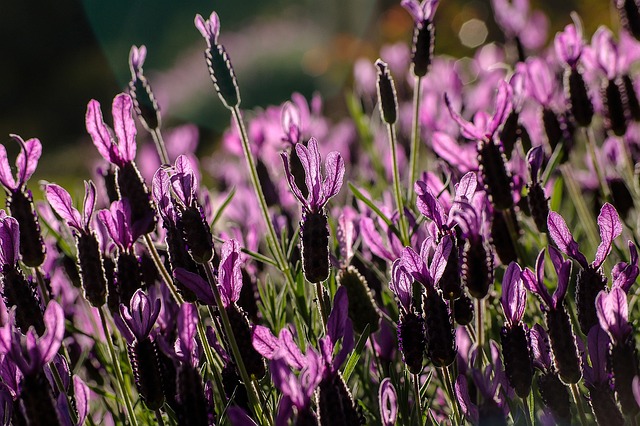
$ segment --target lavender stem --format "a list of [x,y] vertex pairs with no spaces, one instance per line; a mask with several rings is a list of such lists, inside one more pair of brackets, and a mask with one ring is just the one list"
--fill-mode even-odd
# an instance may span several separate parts
[[153,139],[160,159],[163,165],[170,165],[170,160],[168,154],[166,150],[166,146],[160,130],[159,128],[156,128],[151,131],[151,135]]
[[400,190],[398,166],[397,161],[395,125],[389,123],[387,126],[388,136],[392,157],[393,181],[393,187],[396,205],[399,214],[400,234],[403,246],[409,245],[408,229],[404,212],[404,206]]
[[411,138],[410,161],[410,172],[408,185],[407,200],[410,206],[414,204],[414,183],[416,179],[420,144],[419,145],[420,136],[419,115],[421,96],[421,88],[422,76],[416,76],[415,81],[413,103],[413,121]]

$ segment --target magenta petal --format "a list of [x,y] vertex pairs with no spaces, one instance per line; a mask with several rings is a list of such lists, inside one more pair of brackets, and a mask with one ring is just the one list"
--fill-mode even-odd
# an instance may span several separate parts
[[90,392],[88,387],[79,376],[75,375],[73,377],[73,386],[77,412],[78,416],[78,420],[77,425],[83,425],[89,413]]
[[217,39],[219,35],[220,25],[219,17],[216,12],[212,12],[208,20],[205,21],[203,17],[199,14],[197,14],[194,20],[195,25],[202,35],[206,40],[209,47],[217,44]]
[[247,414],[242,408],[235,406],[230,406],[227,410],[227,415],[230,421],[232,426],[258,426]]
[[413,19],[416,24],[422,25],[425,18],[424,14],[423,9],[418,0],[401,0],[401,6],[406,9]]
[[83,206],[83,223],[86,229],[89,229],[93,213],[95,209],[96,201],[96,188],[92,181],[84,181],[85,189],[85,194]]
[[306,148],[303,144],[297,144],[295,148],[299,158],[305,171],[305,181],[309,192],[308,203],[312,210],[318,206],[322,200],[322,185],[320,165],[321,159],[319,154],[317,140],[311,137]]
[[539,58],[533,58],[527,62],[527,87],[529,94],[542,105],[546,107],[550,104],[553,95],[555,91],[555,77],[546,61]]
[[118,145],[121,162],[130,162],[135,159],[136,151],[136,136],[137,132],[135,122],[132,115],[133,105],[130,95],[122,93],[114,98],[112,108],[114,129],[118,140]]
[[522,271],[517,263],[511,261],[504,275],[502,285],[502,293],[501,302],[506,319],[511,324],[516,324],[522,320],[526,303],[526,292],[521,277]]
[[532,148],[527,154],[527,163],[528,161],[531,177],[531,182],[538,182],[538,175],[543,163],[544,157],[544,151],[541,145]]
[[401,265],[401,260],[397,259],[393,263],[392,267],[391,280],[389,284],[390,289],[398,299],[399,302],[406,312],[410,311],[412,292],[412,283],[413,281],[409,275]]
[[196,340],[197,330],[197,324],[198,320],[197,309],[192,303],[184,303],[180,308],[177,321],[180,349],[183,360],[192,364],[193,365],[197,365],[197,344]]
[[325,204],[328,200],[338,194],[343,184],[343,180],[345,172],[345,165],[344,160],[338,152],[334,151],[328,154],[325,160],[325,165],[326,177],[323,186],[323,191],[324,195],[322,198],[321,204]]
[[605,203],[602,207],[597,220],[600,229],[601,243],[597,249],[594,261],[592,265],[594,269],[598,269],[604,262],[608,254],[610,253],[613,240],[619,236],[622,232],[622,224],[615,208],[610,203]]
[[361,217],[360,224],[360,230],[364,242],[375,255],[389,261],[393,261],[397,257],[387,249],[382,239],[382,238],[376,229],[372,218],[366,217]]
[[628,244],[630,253],[630,263],[620,262],[615,265],[612,271],[612,287],[621,287],[627,294],[630,288],[635,282],[640,273],[640,269],[638,266],[638,257],[637,250],[634,243],[628,240]]
[[396,424],[398,412],[398,404],[396,391],[389,377],[387,377],[380,384],[378,396],[381,418],[383,426],[392,426]]
[[10,136],[16,140],[21,146],[21,150],[17,157],[16,163],[18,179],[18,184],[25,184],[35,171],[42,152],[42,147],[40,141],[35,138],[30,139],[24,142],[20,136],[12,134]]
[[171,194],[170,190],[171,184],[171,180],[169,175],[165,169],[159,168],[154,175],[152,182],[152,195],[157,206],[164,220],[169,217],[172,221],[174,218],[174,212],[171,200]]
[[602,290],[596,298],[596,308],[600,326],[609,333],[614,340],[618,342],[623,342],[624,340],[632,330],[631,326],[628,322],[628,307],[626,293],[620,288],[616,287],[608,294]]
[[180,155],[175,162],[175,173],[170,178],[175,195],[185,206],[190,206],[196,195],[196,191],[198,184],[194,170],[189,159],[184,155]]
[[455,383],[455,392],[456,398],[460,405],[462,411],[466,418],[473,424],[477,424],[479,417],[478,407],[472,402],[469,393],[467,380],[465,376],[461,374],[458,377]]
[[288,328],[284,328],[280,331],[279,338],[281,345],[280,347],[282,355],[290,366],[299,370],[302,369],[306,362],[304,357],[298,346],[293,339],[291,332]]
[[279,348],[280,342],[266,326],[257,325],[253,328],[252,335],[252,344],[255,350],[267,359],[271,360]]
[[[19,242],[20,238],[19,225],[16,219],[6,215],[0,218],[0,262],[4,265],[16,265],[18,260],[19,252]],[[2,209],[0,212],[4,212]]]
[[183,268],[176,268],[173,272],[174,277],[181,283],[195,294],[197,298],[200,302],[211,306],[215,305],[215,299],[211,288],[207,281],[203,279],[200,275],[190,272]]
[[58,351],[62,342],[64,335],[65,326],[64,319],[64,312],[62,308],[55,300],[51,300],[47,306],[44,315],[44,321],[46,329],[45,333],[40,339],[38,343],[38,350],[39,350],[43,365],[51,361]]
[[579,250],[577,242],[575,241],[564,220],[558,213],[551,211],[549,214],[547,222],[550,235],[560,250],[577,261],[584,268],[588,268],[588,263],[584,255]]
[[401,264],[404,270],[412,276],[414,280],[418,281],[426,286],[430,286],[432,284],[428,270],[424,259],[410,247],[405,247],[402,252],[401,259]]
[[65,189],[56,184],[49,184],[45,186],[45,194],[48,201],[54,211],[67,222],[69,226],[73,227],[80,231],[84,229],[83,223],[81,215],[77,209],[73,207],[71,197]]
[[290,170],[289,163],[289,155],[285,152],[280,153],[283,163],[285,170],[285,175],[288,183],[291,190],[294,195],[302,205],[306,208],[307,204],[307,200],[302,194],[301,190],[300,190],[295,182],[295,179],[293,175]]
[[301,124],[300,109],[293,103],[288,101],[283,104],[281,116],[282,125],[285,135],[285,140],[293,144],[298,143],[301,136]]
[[429,272],[434,285],[438,284],[446,268],[449,257],[451,252],[454,248],[454,244],[451,236],[445,235],[437,245],[432,261],[430,265]]
[[477,189],[477,177],[475,172],[467,172],[460,180],[456,187],[454,201],[461,201],[470,202]]
[[446,220],[444,210],[440,202],[439,202],[425,182],[421,181],[416,181],[414,187],[417,196],[416,205],[421,214],[435,222],[439,230],[441,231]]
[[118,162],[114,154],[115,149],[111,132],[104,122],[100,104],[97,100],[91,100],[88,105],[85,120],[87,132],[90,134],[94,144],[103,158],[110,163]]
[[218,272],[218,285],[223,303],[225,307],[237,301],[239,297],[242,286],[242,278],[241,267],[242,263],[240,245],[236,240],[230,239],[225,242],[222,247],[220,264]]
[[143,65],[146,58],[147,52],[146,46],[142,45],[138,48],[137,46],[133,45],[130,50],[129,59],[130,66],[133,74],[138,73],[141,69]]
[[531,346],[533,351],[534,363],[536,366],[544,371],[548,370],[552,368],[552,361],[549,341],[547,333],[540,324],[535,324],[530,332],[531,342]]
[[505,80],[501,80],[497,91],[495,105],[495,110],[490,122],[489,123],[486,128],[486,134],[492,136],[504,121],[511,108],[511,99],[513,95],[511,86]]
[[331,340],[334,344],[341,338],[344,336],[345,330],[345,325],[348,318],[348,309],[349,303],[346,289],[340,285],[334,297],[333,306],[327,322],[327,335],[330,336]]
[[465,138],[472,140],[479,141],[484,139],[485,134],[473,124],[463,119],[458,113],[454,111],[450,103],[448,96],[445,93],[445,103],[448,109],[453,120],[460,126],[462,134]]
[[544,265],[544,248],[539,254],[536,263],[536,276],[529,268],[525,268],[522,272],[522,277],[523,283],[526,289],[540,297],[547,306],[552,306],[553,301],[543,281]]
[[0,145],[0,183],[9,190],[13,190],[18,189],[14,178],[12,172],[8,159],[6,149],[4,145]]

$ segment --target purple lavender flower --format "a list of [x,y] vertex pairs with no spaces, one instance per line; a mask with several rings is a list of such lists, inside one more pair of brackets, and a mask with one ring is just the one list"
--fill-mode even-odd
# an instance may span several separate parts
[[136,129],[135,122],[132,116],[133,102],[129,95],[122,93],[113,98],[112,108],[114,131],[109,128],[104,122],[100,105],[98,101],[92,100],[88,103],[85,121],[87,130],[100,154],[104,159],[118,168],[116,177],[118,194],[120,198],[128,198],[131,205],[133,222],[137,228],[140,228],[142,233],[147,233],[153,231],[155,224],[155,207],[151,199],[149,191],[134,163],[136,152]]
[[521,398],[525,398],[530,393],[533,374],[533,356],[531,346],[529,327],[522,321],[526,304],[526,292],[521,275],[521,268],[513,261],[508,267],[503,278],[502,287],[501,305],[507,322],[501,330],[501,339],[506,373],[510,384]]
[[547,219],[549,212],[549,207],[547,198],[539,176],[544,158],[544,151],[541,145],[531,149],[527,154],[527,159],[531,180],[527,185],[528,191],[527,200],[531,214],[533,218],[537,228],[541,232],[547,232]]
[[435,40],[435,29],[433,23],[433,18],[439,2],[439,0],[423,0],[420,2],[417,0],[403,0],[401,4],[411,15],[415,21],[412,48],[412,70],[414,75],[420,77],[424,77],[429,70],[433,56]]
[[398,410],[397,393],[390,379],[386,377],[380,384],[378,397],[381,417],[383,426],[392,426],[396,424]]
[[506,401],[500,398],[500,390],[501,384],[499,380],[498,375],[494,375],[494,366],[488,365],[483,371],[475,369],[472,372],[472,377],[477,390],[482,396],[482,402],[479,407],[472,401],[469,392],[467,377],[461,374],[456,380],[455,387],[455,394],[458,402],[465,417],[474,425],[493,425],[498,426],[507,425],[505,408],[507,408]]
[[638,266],[638,254],[636,246],[632,241],[628,241],[628,245],[630,254],[630,262],[628,263],[622,261],[617,263],[612,270],[612,288],[620,287],[625,293],[628,293],[631,287],[636,281],[637,278],[640,273],[640,269]]
[[7,208],[12,216],[16,218],[20,226],[20,249],[21,259],[27,266],[38,267],[44,262],[45,254],[45,247],[40,230],[39,220],[33,205],[33,197],[31,191],[26,188],[27,181],[35,172],[42,150],[41,142],[35,138],[24,141],[19,135],[10,135],[20,146],[20,152],[16,160],[17,177],[14,177],[8,162],[7,153],[4,145],[0,145],[0,184],[4,187],[7,194]]
[[324,281],[329,275],[328,225],[324,207],[329,200],[338,193],[342,185],[345,171],[344,161],[341,155],[335,151],[328,154],[325,161],[325,169],[326,177],[322,181],[321,166],[321,159],[316,139],[311,137],[306,148],[303,144],[296,144],[296,152],[305,171],[305,182],[309,193],[305,198],[296,183],[289,166],[289,155],[285,152],[281,153],[289,186],[294,195],[302,205],[303,212],[300,227],[301,248],[305,278],[312,283]]
[[144,74],[142,69],[147,53],[146,46],[142,45],[139,47],[132,45],[129,56],[129,66],[131,73],[131,79],[129,83],[129,93],[132,99],[136,114],[147,131],[153,131],[161,127],[161,118],[160,109],[154,95],[150,85]]
[[530,12],[530,7],[529,0],[492,0],[492,6],[496,21],[508,39],[512,40],[516,45],[519,60],[523,62],[526,58],[525,49],[535,49],[543,45],[546,39],[546,34],[549,23],[545,15],[538,11]]
[[597,220],[600,230],[601,242],[597,249],[594,261],[590,265],[587,261],[585,256],[580,252],[579,247],[568,228],[563,218],[557,212],[550,212],[548,219],[549,234],[559,249],[564,253],[578,262],[582,268],[578,275],[576,283],[576,301],[579,324],[583,333],[587,334],[592,327],[598,323],[595,305],[595,300],[598,293],[606,288],[606,279],[599,270],[611,250],[613,242],[622,232],[622,225],[616,210],[610,203],[604,203]]

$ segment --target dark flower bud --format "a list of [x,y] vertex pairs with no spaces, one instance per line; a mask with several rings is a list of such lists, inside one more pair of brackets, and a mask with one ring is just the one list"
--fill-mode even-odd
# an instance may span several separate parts
[[554,111],[547,107],[542,109],[542,119],[543,125],[548,142],[550,147],[552,151],[556,149],[557,145],[564,139],[564,137],[560,121],[559,121],[558,117]]
[[254,375],[257,379],[261,379],[264,375],[266,371],[264,360],[260,354],[254,348],[252,342],[252,334],[250,325],[243,311],[233,303],[225,308],[227,313],[232,330],[246,369],[249,376]]
[[112,167],[100,171],[100,173],[103,178],[108,200],[110,204],[119,199],[118,192],[118,188],[115,169]]
[[298,412],[294,425],[295,426],[318,426],[318,419],[317,417],[310,407],[306,407],[306,408]]
[[36,286],[31,282],[26,279],[21,271],[15,267],[7,264],[2,267],[1,275],[2,283],[2,294],[7,308],[16,307],[15,314],[15,322],[20,331],[25,334],[32,325],[34,327],[38,335],[42,336],[45,331],[45,327],[42,308],[37,292]]
[[163,389],[162,376],[160,368],[157,344],[148,337],[143,340],[137,341],[128,346],[128,352],[135,383],[138,391],[147,408],[154,411],[162,407],[165,400]]
[[16,399],[13,403],[11,414],[11,426],[28,426],[27,420],[22,412],[20,404],[20,399]]
[[637,39],[640,40],[640,12],[638,4],[636,0],[615,0],[616,7],[620,16],[620,20],[623,27]]
[[321,282],[327,279],[329,275],[329,236],[327,215],[322,211],[316,213],[304,212],[300,225],[301,252],[303,263],[303,270],[305,277],[309,282],[314,283]]
[[201,264],[209,262],[213,256],[213,239],[210,228],[207,222],[201,207],[193,205],[185,208],[178,207],[180,216],[178,226],[186,243],[188,251],[195,262]]
[[412,69],[414,76],[423,77],[426,75],[430,68],[434,52],[435,40],[435,28],[432,22],[426,20],[419,24],[414,26],[414,30],[412,46]]
[[554,355],[554,362],[560,377],[564,383],[571,384],[578,383],[582,375],[581,363],[576,343],[569,316],[564,306],[558,306],[558,308],[546,311],[546,320],[551,348]]
[[473,321],[474,315],[474,307],[473,302],[470,297],[464,294],[453,302],[454,306],[454,318],[457,324],[464,326],[469,324]]
[[487,295],[489,288],[493,282],[493,257],[490,251],[487,249],[481,236],[477,235],[467,240],[463,249],[462,264],[462,276],[463,282],[472,297],[479,299],[483,298]]
[[571,425],[572,418],[570,409],[571,405],[569,392],[567,387],[560,379],[557,374],[552,372],[543,374],[537,378],[537,383],[542,401],[551,412],[556,422],[560,425]]
[[24,192],[19,189],[7,195],[7,206],[10,215],[16,219],[19,225],[20,235],[20,251],[21,259],[25,265],[32,267],[39,267],[44,261],[46,251],[40,228],[38,217],[34,207],[32,194],[29,189]]
[[478,144],[478,155],[479,169],[481,174],[484,187],[495,209],[502,210],[512,207],[514,203],[512,193],[512,181],[511,176],[506,168],[506,159],[502,150],[501,145],[497,144],[492,141],[480,141]]
[[319,386],[317,397],[317,403],[319,414],[319,424],[322,426],[353,426],[363,424],[362,420],[351,395],[341,375],[336,374],[332,376],[322,380]]
[[[359,257],[354,257],[351,261],[351,263],[365,279],[370,289],[373,291],[375,300],[377,301],[379,306],[383,304],[381,295],[382,289],[382,284],[376,272],[369,267],[365,265]],[[387,265],[385,261],[374,255],[372,255],[372,263],[384,274],[386,271]]]
[[29,426],[46,426],[62,424],[58,416],[56,407],[57,405],[53,395],[51,387],[43,371],[34,374],[25,376],[21,382],[21,390],[20,397],[24,411],[23,412]]
[[510,159],[515,145],[517,141],[521,136],[521,127],[519,124],[519,113],[513,108],[504,122],[499,138],[502,143],[504,153],[507,159]]
[[149,253],[145,251],[140,256],[139,260],[140,266],[143,285],[144,288],[148,288],[153,286],[161,280],[160,274],[158,268],[157,268],[153,259]]
[[624,418],[615,400],[608,383],[603,383],[596,386],[587,384],[587,388],[589,389],[589,399],[596,421],[599,426],[623,426],[625,422]]
[[[304,198],[308,197],[308,189],[306,185],[306,175],[305,170],[298,155],[294,144],[289,151],[289,166],[295,182]],[[301,142],[302,144],[306,146],[306,142]]]
[[581,72],[575,67],[569,67],[565,69],[564,80],[565,95],[569,103],[570,110],[573,117],[578,125],[584,127],[588,127],[591,123],[594,112],[592,103],[589,97],[586,85]]
[[[491,223],[491,241],[500,260],[503,265],[507,265],[513,261],[517,261],[517,256],[515,246],[510,234],[506,220],[511,220],[501,212],[496,210],[493,215]],[[520,230],[517,221],[513,221],[516,234],[519,236]],[[515,217],[515,211],[511,207],[511,217]]]
[[[180,230],[173,224],[169,220],[164,221],[165,235],[165,240],[167,247],[169,261],[171,269],[175,271],[178,268],[182,268],[190,272],[198,273],[197,265],[186,249]],[[185,301],[192,303],[197,300],[196,295],[176,278],[172,279],[178,291]]]
[[[263,159],[258,158],[256,162],[256,170],[261,187],[262,187],[266,203],[270,207],[280,204],[279,193],[270,175],[268,168],[262,160]],[[302,186],[306,188],[306,184]]]
[[180,405],[176,413],[178,417],[178,423],[181,425],[208,426],[207,401],[205,397],[202,379],[197,368],[185,363],[179,366],[177,374],[177,400]]
[[82,285],[80,274],[76,262],[74,258],[63,253],[60,260],[60,263],[67,277],[73,286],[79,289]]
[[620,87],[620,91],[624,91],[626,102],[625,106],[630,119],[636,121],[640,121],[640,103],[637,96],[632,79],[628,74],[624,74],[617,82]]
[[119,315],[120,293],[119,289],[116,285],[116,265],[114,261],[109,257],[103,257],[103,263],[104,269],[107,282],[107,305],[110,312],[114,315]]
[[620,403],[623,413],[627,416],[634,417],[640,410],[634,396],[632,389],[632,384],[633,380],[638,374],[638,357],[635,343],[635,339],[631,333],[624,342],[617,342],[610,347],[610,368],[613,375],[613,379],[614,387],[617,399]]
[[221,372],[222,383],[227,399],[233,400],[235,404],[249,411],[249,405],[247,391],[236,370],[236,366],[232,363],[226,363]]
[[527,185],[529,191],[527,197],[527,201],[531,215],[538,230],[543,233],[547,233],[547,219],[549,211],[548,199],[545,195],[544,190],[540,182],[533,182]]
[[457,299],[463,295],[463,291],[460,270],[460,261],[459,250],[455,239],[452,239],[454,243],[447,260],[446,266],[442,276],[439,282],[439,285],[444,297],[449,300]]
[[457,354],[457,346],[455,340],[455,330],[453,326],[453,322],[446,303],[440,291],[430,291],[424,298],[425,323],[426,351],[427,356],[436,367],[446,367],[452,363],[455,359]]
[[377,87],[380,113],[383,121],[389,124],[394,124],[397,120],[397,100],[396,91],[393,79],[389,72],[387,64],[379,59],[375,63],[378,68],[378,72]]
[[577,277],[575,295],[578,320],[582,333],[586,335],[593,326],[599,324],[596,311],[595,302],[598,293],[606,288],[606,278],[599,272],[590,267],[580,270]]
[[615,80],[610,80],[605,84],[601,90],[601,94],[603,102],[604,118],[605,127],[617,136],[621,136],[625,134],[627,126],[625,112],[625,108],[626,100],[623,92],[621,92],[617,79]]
[[530,392],[533,376],[533,358],[531,346],[529,329],[521,322],[510,327],[504,326],[501,331],[501,341],[505,370],[509,383],[514,389],[517,395],[522,398],[526,398]]
[[223,103],[228,109],[232,109],[240,104],[240,95],[235,74],[233,68],[226,51],[222,45],[215,45],[205,51],[205,56],[211,78],[218,94]]
[[143,179],[135,165],[131,162],[128,162],[118,169],[116,177],[120,199],[128,198],[131,210],[131,220],[133,224],[142,224],[146,226],[141,230],[143,234],[151,232],[155,229],[156,219],[156,210],[149,191]]
[[86,298],[93,307],[101,307],[106,302],[107,290],[107,283],[101,254],[98,241],[94,233],[80,233],[76,238],[77,249],[78,253],[78,264],[82,285]]
[[349,266],[341,270],[338,275],[337,280],[340,285],[346,288],[349,302],[348,314],[353,324],[354,330],[360,335],[368,324],[371,335],[379,330],[380,313],[373,299],[373,296],[364,277],[353,266]]
[[142,279],[140,265],[135,255],[123,252],[118,255],[115,276],[115,284],[118,290],[119,298],[119,302],[128,307],[135,291],[142,288]]
[[179,411],[179,404],[177,400],[177,376],[176,361],[160,350],[157,352],[158,356],[163,391],[167,405],[171,407],[175,412]]
[[136,114],[145,128],[150,132],[160,127],[161,119],[160,109],[150,85],[148,81],[144,76],[139,74],[134,79],[129,82],[129,93],[132,99]]
[[401,313],[398,323],[397,333],[399,348],[403,356],[403,360],[410,372],[414,374],[420,374],[423,368],[423,359],[426,346],[424,326],[424,319],[411,312],[405,314]]

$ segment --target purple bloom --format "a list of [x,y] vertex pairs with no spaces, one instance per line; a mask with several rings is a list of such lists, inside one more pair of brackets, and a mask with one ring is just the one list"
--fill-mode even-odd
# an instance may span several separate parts
[[123,251],[130,252],[133,248],[134,243],[141,234],[132,228],[131,219],[131,208],[128,199],[114,201],[109,208],[101,210],[97,213],[99,218],[105,226],[109,235],[119,248]]
[[160,299],[156,299],[155,302],[145,293],[139,288],[134,294],[130,302],[130,307],[120,304],[120,311],[122,318],[129,329],[138,341],[142,340],[148,337],[153,327],[160,312],[161,304]]
[[219,35],[220,29],[220,21],[218,15],[214,10],[211,14],[208,20],[205,21],[203,17],[199,14],[196,15],[194,22],[195,25],[205,39],[209,48],[218,44],[217,40]]
[[414,20],[417,25],[422,26],[426,22],[431,22],[439,3],[439,0],[423,0],[420,2],[417,0],[402,0],[401,5],[403,7],[410,13]]
[[552,297],[544,283],[544,263],[545,259],[544,252],[544,248],[539,254],[536,262],[535,275],[531,269],[527,268],[522,272],[522,276],[526,289],[535,294],[551,309],[557,309],[561,307],[568,288],[571,272],[571,264],[570,260],[564,261],[559,251],[554,246],[549,246],[549,253],[558,277],[556,290]]
[[381,417],[383,426],[392,426],[396,424],[398,411],[397,393],[390,379],[386,377],[380,384],[378,397]]
[[18,135],[12,134],[11,137],[20,144],[20,152],[16,160],[17,175],[15,179],[8,162],[7,153],[4,145],[0,145],[0,182],[9,192],[16,192],[22,190],[36,169],[42,150],[41,142],[35,138],[25,141]]
[[126,164],[134,161],[136,153],[136,129],[135,122],[132,115],[133,103],[130,96],[122,92],[114,98],[112,105],[113,122],[115,133],[115,138],[112,130],[104,123],[101,107],[99,102],[95,100],[91,100],[87,106],[86,121],[86,128],[99,152],[104,159],[113,164],[122,167]]
[[628,241],[628,245],[630,254],[630,262],[628,263],[622,261],[616,264],[612,270],[612,288],[619,287],[628,293],[630,288],[635,282],[640,273],[640,269],[638,266],[638,254],[636,246],[632,241]]
[[505,317],[509,326],[519,324],[523,318],[526,305],[526,293],[521,274],[521,269],[517,263],[511,261],[503,277],[501,303]]
[[282,126],[284,133],[283,140],[294,146],[299,143],[302,135],[301,126],[302,128],[300,111],[296,104],[288,101],[284,103],[282,110]]
[[596,299],[596,309],[600,325],[611,337],[613,341],[622,344],[633,330],[632,326],[628,323],[628,307],[626,294],[622,288],[614,287],[609,294],[601,290]]
[[92,181],[85,181],[85,195],[82,214],[73,206],[71,197],[65,189],[55,184],[47,184],[45,187],[45,194],[53,210],[65,220],[69,226],[80,232],[87,233],[91,232],[89,228],[96,203],[96,188]]
[[138,79],[142,72],[142,67],[146,58],[147,52],[146,46],[142,45],[138,47],[134,45],[131,48],[129,56],[129,61],[133,77]]
[[197,328],[198,316],[196,306],[190,303],[184,303],[180,308],[178,315],[177,321],[178,337],[175,342],[174,349],[176,357],[181,361],[194,367],[198,365],[199,359],[199,350],[198,343],[196,338],[197,334]]
[[328,154],[325,161],[325,171],[326,177],[322,180],[321,167],[321,158],[318,149],[318,144],[316,138],[311,138],[308,143],[308,148],[301,144],[296,144],[295,149],[305,171],[305,181],[309,195],[305,198],[296,184],[295,179],[290,170],[289,163],[289,154],[285,152],[281,153],[289,186],[294,195],[299,201],[306,212],[312,213],[316,213],[320,212],[329,200],[338,193],[342,185],[345,171],[344,161],[342,157],[338,152],[334,151]]
[[206,305],[215,306],[215,299],[210,284],[198,274],[187,270],[181,267],[177,267],[173,272],[173,276],[189,290],[194,293],[198,301]]
[[10,216],[8,216],[4,210],[0,210],[0,264],[15,266],[18,262],[20,238],[20,232],[19,225],[16,219]]
[[241,250],[238,241],[231,239],[225,242],[222,247],[220,265],[218,271],[218,285],[223,304],[226,307],[238,301],[242,287],[242,276],[241,267],[243,263]]
[[583,51],[584,43],[582,31],[582,24],[577,16],[572,14],[572,18],[575,16],[574,24],[570,24],[565,27],[563,32],[557,33],[554,40],[554,45],[556,54],[563,62],[567,63],[570,67],[575,68]]
[[553,371],[553,365],[552,354],[550,349],[549,338],[548,334],[540,324],[535,324],[530,332],[531,343],[534,361],[534,365],[542,371],[545,372],[549,372]]

